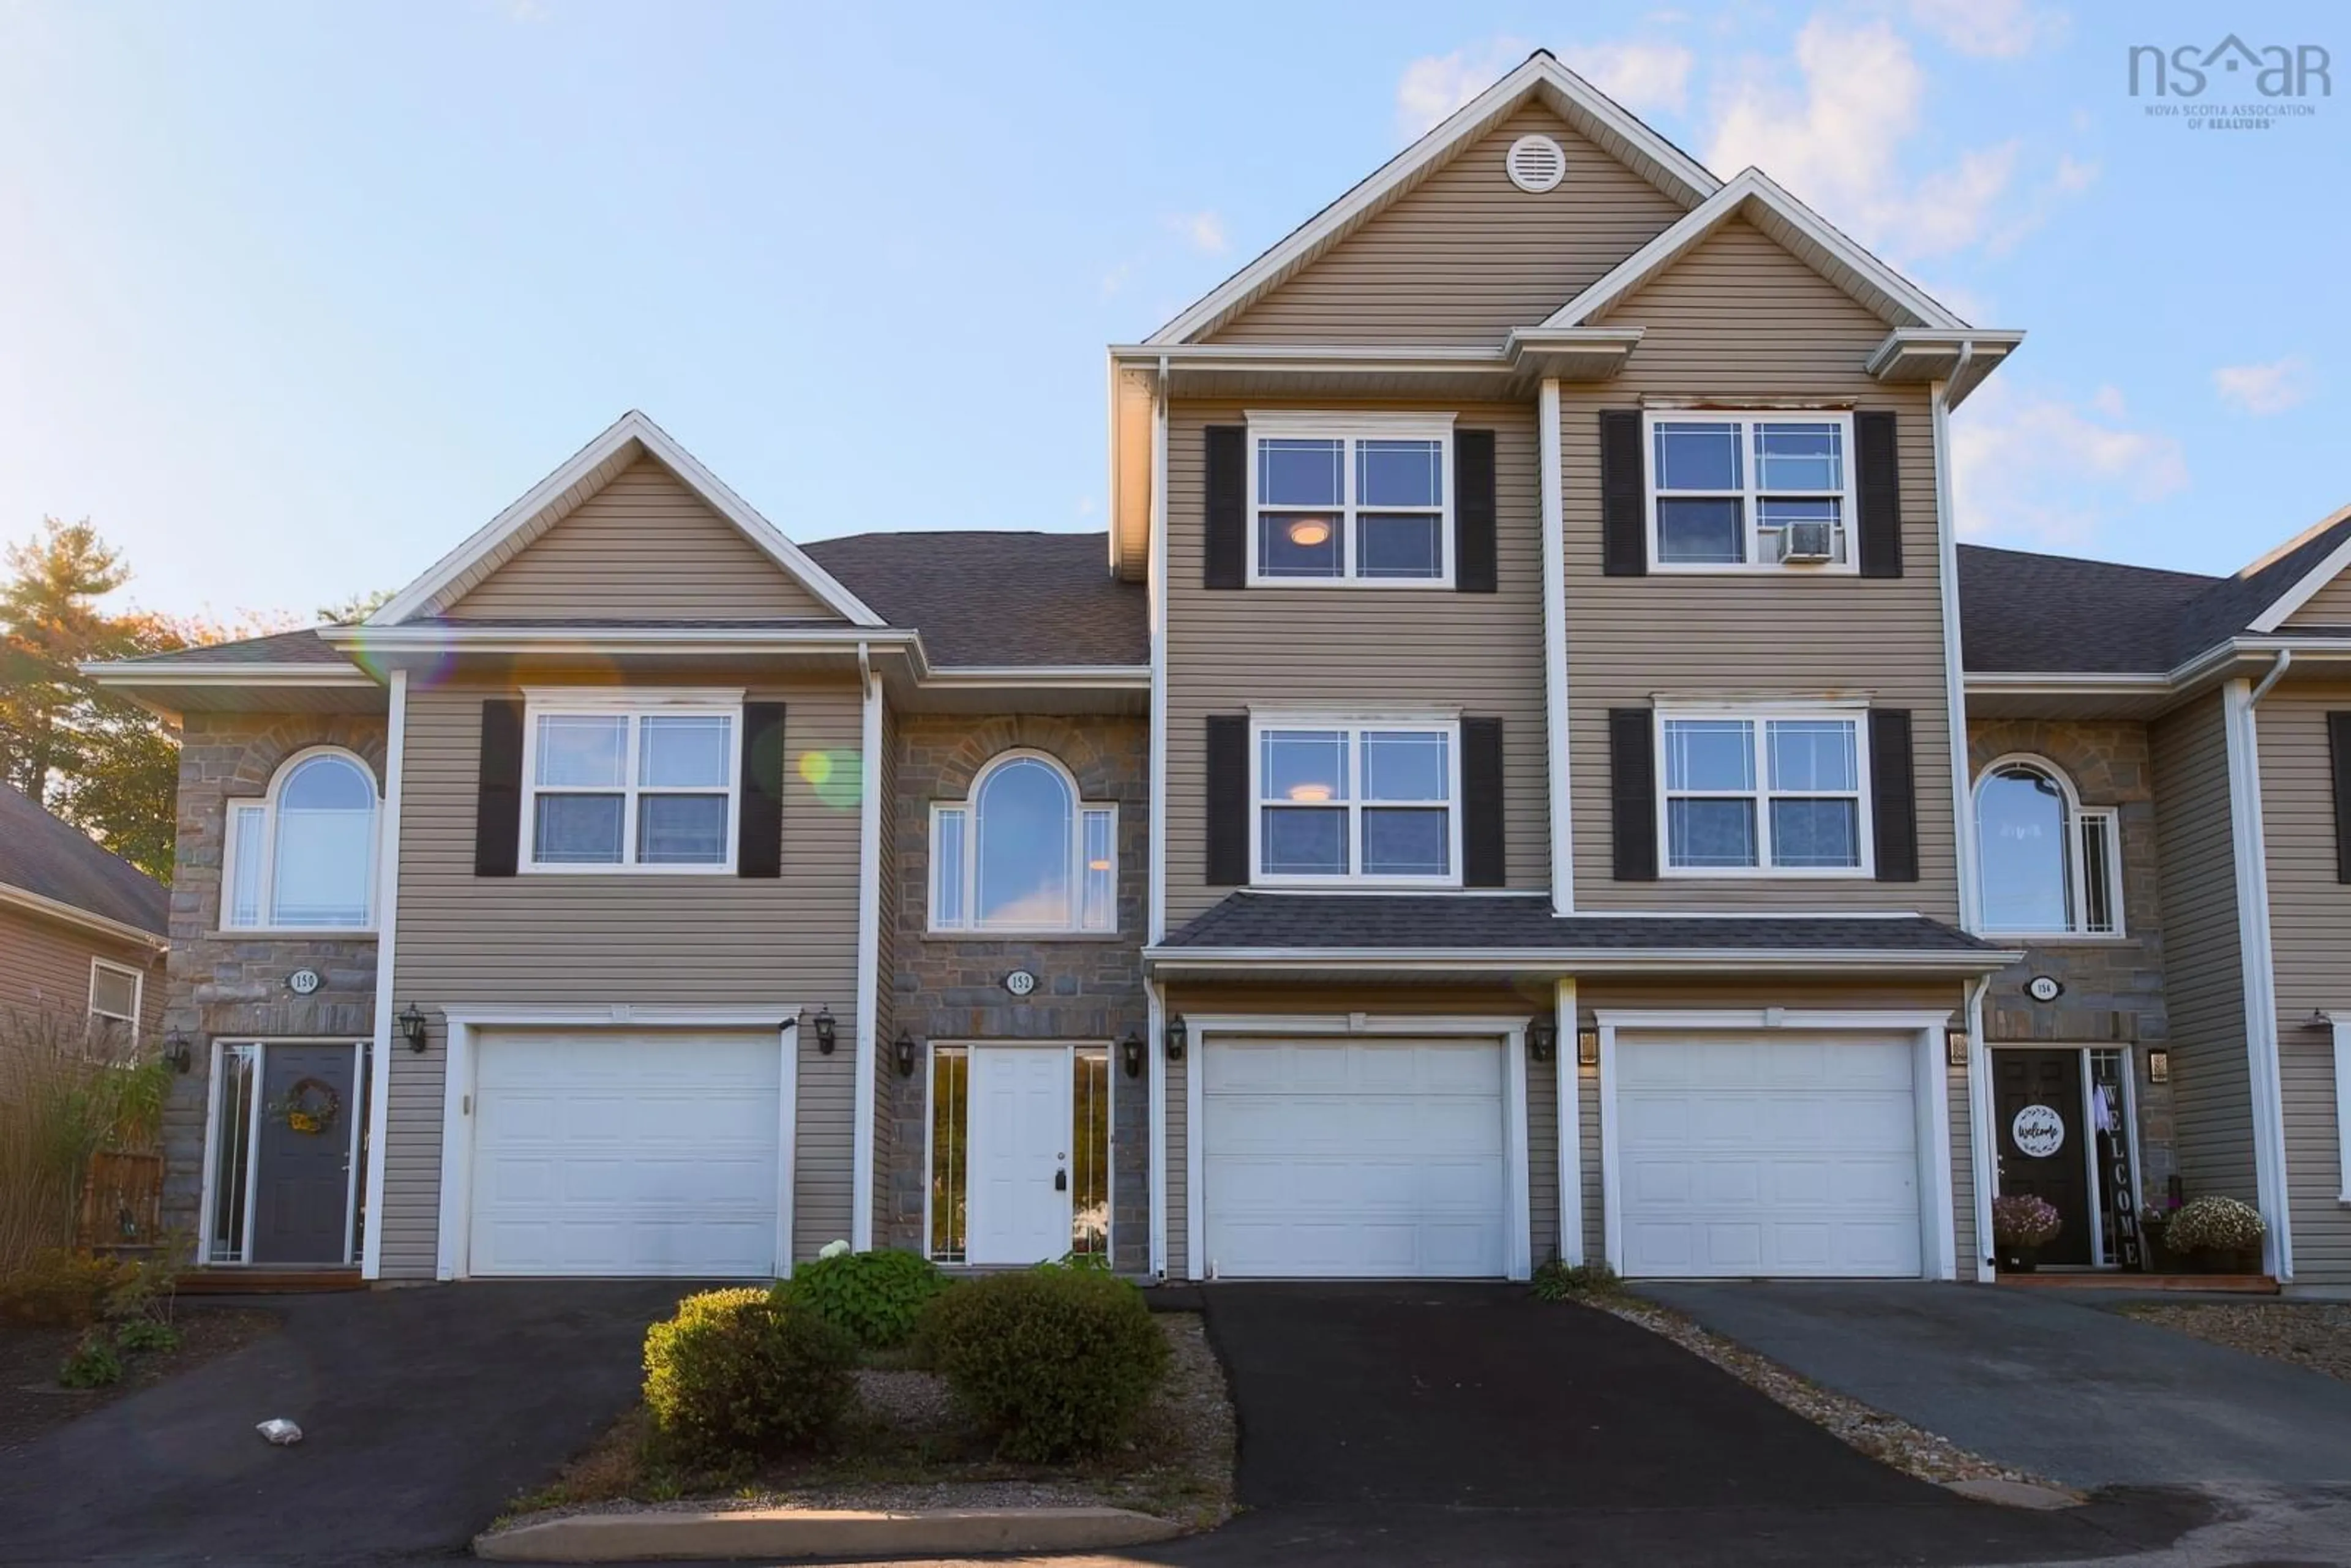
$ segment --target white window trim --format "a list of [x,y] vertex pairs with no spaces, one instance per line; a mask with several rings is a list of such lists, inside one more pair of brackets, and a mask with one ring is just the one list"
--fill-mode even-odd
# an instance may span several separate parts
[[[123,1025],[127,1030],[127,1044],[136,1047],[143,1009],[143,973],[135,967],[94,956],[91,960],[87,1014],[89,1018]],[[128,977],[132,985],[131,1010],[128,1018],[105,1012],[98,1008],[98,978],[102,972]]]
[[[1697,704],[1659,701],[1654,707],[1652,742],[1656,762],[1655,827],[1658,873],[1661,879],[1872,880],[1876,877],[1870,742],[1866,703],[1758,704]],[[1757,782],[1750,796],[1757,802],[1757,865],[1743,867],[1676,867],[1671,862],[1668,808],[1675,796],[1668,784],[1667,730],[1667,720],[1729,719],[1751,723]],[[1771,864],[1772,841],[1769,803],[1774,797],[1823,798],[1843,792],[1773,791],[1769,785],[1768,724],[1773,721],[1851,723],[1855,737],[1858,863],[1851,867],[1782,867]],[[1687,796],[1721,798],[1735,791],[1698,790],[1682,792]]]
[[[341,746],[318,745],[298,750],[281,760],[262,797],[230,797],[225,801],[222,823],[222,862],[215,928],[224,933],[323,935],[341,938],[372,936],[378,929],[378,887],[384,816],[382,789],[375,771],[362,757]],[[367,886],[367,917],[361,925],[350,926],[319,926],[275,921],[274,870],[278,801],[284,784],[303,763],[322,755],[344,758],[358,768],[374,792]],[[258,805],[261,810],[258,881],[261,920],[254,925],[235,924],[235,899],[242,858],[256,850],[233,831],[236,811]]]
[[[593,874],[711,876],[737,874],[741,807],[741,758],[744,740],[743,690],[623,688],[604,689],[527,688],[521,770],[518,873],[529,875]],[[643,717],[671,716],[724,716],[729,719],[724,791],[727,804],[722,859],[709,863],[643,863],[635,860],[639,798],[648,788],[636,782]],[[555,787],[549,793],[621,794],[623,800],[621,862],[551,863],[538,862],[535,829],[538,721],[541,717],[576,716],[630,718],[622,783],[615,788]],[[670,789],[650,786],[652,793],[717,794],[717,789]]]
[[[1249,747],[1249,834],[1250,885],[1261,887],[1447,889],[1462,887],[1463,816],[1460,724],[1457,709],[1437,716],[1402,713],[1345,714],[1310,709],[1251,711]],[[1347,734],[1348,800],[1331,804],[1346,808],[1350,866],[1359,867],[1361,857],[1361,814],[1364,809],[1391,803],[1364,800],[1359,778],[1360,740],[1363,734],[1438,731],[1447,736],[1447,801],[1448,873],[1442,876],[1370,875],[1358,868],[1339,875],[1270,874],[1262,870],[1263,787],[1262,782],[1262,736],[1266,730],[1332,730]],[[1431,802],[1394,802],[1402,809],[1432,809]]]
[[[1999,757],[1978,772],[1970,791],[1970,810],[1974,816],[1980,842],[1980,797],[1983,787],[2000,770],[2014,767],[2029,768],[2054,780],[2064,800],[2069,909],[2067,925],[2056,928],[1999,926],[1986,918],[1985,933],[2053,941],[2110,942],[2126,939],[2126,918],[2124,902],[2121,830],[2118,807],[2084,805],[2068,772],[2039,754],[2018,752]],[[2082,828],[2088,821],[2103,821],[2107,839],[2106,892],[2114,922],[2112,930],[2093,930],[2088,926],[2087,867]],[[1990,890],[1980,885],[1985,871],[1979,851],[1979,899]]]
[[[995,939],[1004,937],[1115,937],[1119,933],[1119,821],[1117,802],[1086,800],[1073,774],[1058,758],[1037,748],[1015,747],[996,755],[975,774],[962,800],[934,800],[930,805],[926,887],[926,936],[946,939]],[[1071,922],[1063,925],[992,925],[977,923],[977,802],[983,785],[1002,767],[1021,759],[1040,761],[1061,776],[1072,801]],[[1110,925],[1092,928],[1084,925],[1084,880],[1087,875],[1086,829],[1089,813],[1107,813],[1110,826]],[[938,905],[941,817],[951,811],[964,813],[963,846],[958,873],[964,925],[944,925]]]
[[[1452,591],[1456,582],[1454,413],[1316,413],[1254,410],[1246,412],[1247,586],[1274,588]],[[1348,444],[1342,464],[1343,500],[1339,507],[1345,544],[1344,570],[1341,576],[1325,578],[1260,574],[1259,567],[1259,444],[1262,439],[1340,439]],[[1431,578],[1364,578],[1357,574],[1361,538],[1355,493],[1354,442],[1361,440],[1436,440],[1440,447],[1438,527],[1441,572]]]
[[[1647,570],[1654,574],[1723,575],[1764,572],[1807,576],[1851,577],[1859,575],[1857,481],[1853,414],[1847,410],[1653,408],[1643,411],[1643,455],[1645,525]],[[1761,490],[1752,437],[1753,425],[1759,423],[1831,423],[1839,427],[1844,487],[1838,494],[1845,559],[1828,563],[1788,563],[1760,559],[1758,496],[1799,499],[1827,498],[1832,492]],[[1660,472],[1656,453],[1656,427],[1659,423],[1702,423],[1728,422],[1740,424],[1741,489],[1715,491],[1674,490],[1671,497],[1741,498],[1746,559],[1738,563],[1662,561],[1658,514]]]

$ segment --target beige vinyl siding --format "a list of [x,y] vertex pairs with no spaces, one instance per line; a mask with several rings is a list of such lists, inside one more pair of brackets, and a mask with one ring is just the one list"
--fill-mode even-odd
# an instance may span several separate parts
[[[1610,383],[1566,386],[1561,400],[1576,907],[1585,909],[1904,909],[1956,921],[1958,900],[1930,411],[1925,389],[1876,384],[1862,367],[1888,328],[1753,226],[1735,219],[1608,315],[1607,325],[1643,327],[1646,335],[1627,368]],[[1648,706],[1657,695],[1729,694],[1758,698],[1851,695],[1911,712],[1921,880],[1908,884],[1855,879],[1681,878],[1623,884],[1613,880],[1608,710]],[[1905,574],[1897,580],[1772,571],[1607,577],[1602,570],[1599,412],[1640,407],[1644,398],[1841,400],[1896,414]]]
[[2283,626],[2292,629],[2351,628],[2351,573],[2332,580],[2284,620]]
[[783,877],[776,881],[724,875],[576,874],[479,878],[473,873],[481,703],[517,695],[511,687],[467,684],[462,677],[444,686],[412,689],[407,721],[395,998],[416,1002],[434,1018],[431,1051],[392,1052],[382,1260],[386,1278],[431,1278],[435,1263],[446,1038],[438,1014],[451,1004],[658,1004],[721,1007],[831,1009],[841,1045],[833,1056],[820,1055],[813,1028],[799,1029],[795,1256],[804,1258],[850,1230],[855,1019],[865,999],[856,996],[859,816],[855,787],[862,714],[854,684],[767,685],[753,682],[749,698],[787,703]]
[[[1226,342],[1379,342],[1499,346],[1509,329],[1535,325],[1683,215],[1684,209],[1541,106],[1531,103],[1210,338]],[[1567,177],[1547,193],[1524,193],[1509,181],[1503,161],[1512,141],[1530,132],[1552,136],[1567,154]]]
[[460,618],[574,619],[578,618],[684,619],[840,618],[654,459],[641,458],[455,601],[443,612]]
[[1246,422],[1238,405],[1177,403],[1170,419],[1167,666],[1167,916],[1171,932],[1230,891],[1206,885],[1205,739],[1207,717],[1288,704],[1446,705],[1504,720],[1506,875],[1512,889],[1548,888],[1548,844],[1537,455],[1532,410],[1517,404],[1459,407],[1456,429],[1492,429],[1497,449],[1499,591],[1339,587],[1204,590],[1206,428]]
[[101,959],[137,971],[142,977],[139,1024],[141,1043],[151,1046],[159,1037],[165,987],[162,959],[150,949],[82,930],[16,908],[0,906],[0,1022],[14,1017],[27,1022],[51,1014],[77,1030],[89,1015],[93,959]]
[[2239,917],[2230,811],[2228,761],[2220,696],[2214,693],[2168,715],[2150,727],[2150,739],[2157,802],[2159,896],[2165,912],[2165,980],[2168,1008],[2176,1148],[2184,1185],[2190,1197],[2218,1194],[2256,1203]]
[[[1178,983],[1168,988],[1167,1016],[1281,1015],[1324,1019],[1362,1011],[1385,1022],[1407,1021],[1414,1017],[1494,1017],[1498,1030],[1525,1022],[1544,1007],[1512,989],[1380,986],[1359,988],[1286,986],[1275,988]],[[1551,1065],[1528,1062],[1527,1078],[1530,1218],[1533,1263],[1547,1260],[1559,1231],[1555,1081]],[[1185,1061],[1168,1064],[1166,1092],[1167,1278],[1188,1278],[1188,1218],[1193,1194],[1187,1163],[1187,1074],[1196,1069],[1202,1041],[1199,1027],[1193,1025]]]
[[2294,1272],[2298,1285],[2351,1285],[2351,1212],[2341,1201],[2346,1188],[2338,1135],[2332,1030],[2309,1024],[2315,1011],[2351,1011],[2351,886],[2336,881],[2336,830],[2327,722],[2329,712],[2351,712],[2351,685],[2309,689],[2283,684],[2256,711],[2271,923]]

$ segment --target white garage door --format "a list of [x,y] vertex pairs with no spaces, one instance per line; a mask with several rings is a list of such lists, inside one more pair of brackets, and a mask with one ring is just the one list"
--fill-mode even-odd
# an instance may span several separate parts
[[1912,1040],[1841,1037],[1769,1039],[1619,1037],[1614,1058],[1623,1270],[1633,1276],[1917,1276],[1921,1270],[1921,1216]]
[[1504,1064],[1499,1043],[1338,1040],[1250,1040],[1207,1042],[1203,1051],[1200,1199],[1205,1205],[1205,1256],[1196,1270],[1217,1277],[1496,1277],[1505,1273]]
[[779,1049],[774,1033],[731,1034],[488,1033],[477,1039],[469,1266],[473,1275],[771,1277],[775,1271],[778,1217]]

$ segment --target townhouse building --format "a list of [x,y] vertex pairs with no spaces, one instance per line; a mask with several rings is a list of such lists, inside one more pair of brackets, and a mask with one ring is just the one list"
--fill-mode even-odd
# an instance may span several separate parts
[[1523,1277],[1550,1256],[1646,1276],[1988,1278],[1994,1194],[2039,1191],[2064,1215],[2062,1260],[2097,1269],[2139,1262],[2138,1212],[2173,1189],[2244,1197],[2270,1221],[2264,1267],[2297,1286],[2351,1286],[2346,1171],[2351,862],[2337,753],[2351,743],[2351,520],[2337,517],[2230,580],[1959,546],[1950,502],[1948,417],[2023,340],[1961,319],[1754,170],[1722,181],[1541,52],[1155,334],[1110,350],[1107,535],[892,531],[796,545],[643,414],[630,413],[360,624],[105,665],[99,676],[185,725],[167,1026],[197,1061],[172,1110],[172,1202],[208,1266],[355,1270],[367,1280],[784,1272],[835,1239],[982,1268],[1086,1254],[1139,1278]]

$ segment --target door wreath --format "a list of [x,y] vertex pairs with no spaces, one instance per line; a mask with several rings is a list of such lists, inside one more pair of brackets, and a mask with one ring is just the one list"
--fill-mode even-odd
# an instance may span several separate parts
[[342,1098],[333,1085],[314,1077],[306,1077],[297,1081],[272,1110],[291,1132],[308,1135],[322,1135],[331,1128],[342,1110]]

